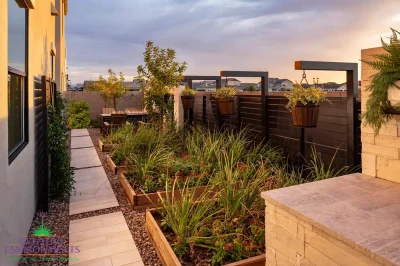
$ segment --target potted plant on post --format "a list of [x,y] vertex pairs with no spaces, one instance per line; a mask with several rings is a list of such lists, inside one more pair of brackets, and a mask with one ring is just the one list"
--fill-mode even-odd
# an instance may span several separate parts
[[182,104],[184,109],[193,109],[194,106],[195,96],[196,91],[188,87],[186,87],[183,91],[182,89],[181,96]]
[[367,125],[371,126],[377,135],[382,126],[395,116],[400,115],[400,100],[395,96],[400,88],[400,41],[398,36],[400,32],[393,29],[391,29],[393,34],[388,44],[382,40],[383,49],[385,53],[372,55],[375,61],[362,61],[378,72],[374,76],[373,74],[371,84],[365,89],[371,92],[366,103],[366,112],[361,115]]
[[293,90],[289,93],[285,93],[284,95],[289,101],[286,108],[292,112],[292,117],[294,126],[301,127],[316,127],[318,119],[319,111],[319,102],[329,101],[326,97],[326,92],[316,86],[306,89],[297,83],[293,86]]
[[230,87],[224,87],[216,90],[216,98],[218,102],[218,104],[219,110],[221,115],[232,115],[234,112],[234,98],[236,95],[236,91],[234,88]]

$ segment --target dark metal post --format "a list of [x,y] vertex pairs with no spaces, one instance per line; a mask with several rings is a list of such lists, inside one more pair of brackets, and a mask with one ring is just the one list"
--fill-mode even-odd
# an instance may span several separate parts
[[268,77],[268,73],[267,71],[266,76],[261,77],[261,88],[262,108],[262,135],[264,139],[265,143],[269,141],[269,133],[268,116],[269,118],[268,109],[268,82],[269,78]]
[[206,117],[207,100],[206,95],[203,95],[202,100],[202,121],[203,125],[206,125],[206,119],[207,115]]
[[305,128],[303,127],[300,128],[299,137],[299,164],[300,166],[303,165],[305,156]]
[[[355,148],[356,144],[355,140],[356,126],[355,119],[359,119],[354,117],[355,111],[355,105],[354,103],[355,99],[354,94],[358,95],[358,68],[353,68],[355,69],[346,71],[347,96],[347,165],[354,165],[356,161],[357,155]],[[356,89],[357,93],[354,93]]]
[[242,121],[240,120],[242,120],[241,117],[241,97],[239,94],[237,97],[237,105],[238,113],[237,118],[238,122],[237,126],[237,130],[241,130]]

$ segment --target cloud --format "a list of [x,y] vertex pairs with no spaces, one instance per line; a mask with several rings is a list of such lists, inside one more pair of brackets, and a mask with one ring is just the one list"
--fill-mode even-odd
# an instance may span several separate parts
[[[379,38],[374,37],[388,32],[390,26],[400,30],[400,8],[396,0],[334,0],[270,0],[120,0],[116,1],[102,0],[70,0],[66,26],[69,74],[73,84],[95,78],[97,74],[106,73],[109,67],[130,77],[135,76],[137,65],[142,64],[144,47],[147,40],[153,40],[158,46],[175,48],[179,60],[188,62],[187,74],[218,75],[220,70],[226,69],[237,70],[267,70],[274,76],[295,79],[301,74],[293,70],[293,61],[298,60],[312,60],[357,62],[360,57],[360,49],[379,45]],[[323,73],[320,77],[333,80],[344,78],[336,73]]]

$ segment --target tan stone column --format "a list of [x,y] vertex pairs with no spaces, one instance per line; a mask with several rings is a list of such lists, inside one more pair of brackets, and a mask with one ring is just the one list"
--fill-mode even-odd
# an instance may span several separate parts
[[[362,148],[362,170],[363,174],[374,176],[395,182],[400,183],[400,119],[392,119],[383,125],[378,135],[375,136],[372,128],[363,124],[361,128]],[[372,76],[376,71],[366,64],[362,62],[361,81],[361,111],[366,112],[366,103],[371,92],[367,90],[368,86],[371,84]],[[362,50],[361,55],[362,60],[373,61],[374,59],[371,55],[382,53],[384,53],[383,48],[373,48]],[[396,88],[389,88],[389,98],[393,104],[400,103],[400,91]]]

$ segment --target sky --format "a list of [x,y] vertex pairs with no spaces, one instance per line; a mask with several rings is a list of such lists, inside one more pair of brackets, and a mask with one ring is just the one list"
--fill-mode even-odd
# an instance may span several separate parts
[[[143,54],[146,41],[150,40],[162,48],[172,48],[177,52],[177,61],[188,63],[187,75],[217,75],[224,70],[268,71],[270,77],[286,78],[300,82],[302,73],[294,70],[294,61],[300,60],[344,62],[359,62],[362,49],[380,46],[380,37],[386,38],[391,35],[390,27],[400,30],[400,0],[69,0],[69,10],[66,21],[67,60],[69,76],[72,84],[81,83],[85,80],[97,80],[100,74],[105,75],[110,67],[116,72],[123,72],[127,81],[131,81],[137,74],[137,66],[143,64]],[[341,72],[324,72],[308,71],[307,75],[309,83],[317,76],[321,82],[345,82],[345,75]],[[257,81],[240,78],[243,81]]]

